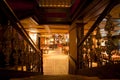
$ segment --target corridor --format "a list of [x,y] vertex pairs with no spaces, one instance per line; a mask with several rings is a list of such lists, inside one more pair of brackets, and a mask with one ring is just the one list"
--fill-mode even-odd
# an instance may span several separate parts
[[62,49],[60,48],[62,47],[59,47],[53,50],[49,50],[48,54],[43,54],[43,69],[44,75],[67,75],[68,73],[68,55],[63,53]]

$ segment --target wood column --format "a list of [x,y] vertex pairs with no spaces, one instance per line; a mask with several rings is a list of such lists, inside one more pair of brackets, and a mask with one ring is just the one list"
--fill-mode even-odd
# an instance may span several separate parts
[[76,23],[74,23],[70,26],[69,35],[69,41],[70,39],[69,46],[69,73],[71,74],[75,74],[77,61],[77,41],[76,28]]
[[84,23],[80,22],[82,23],[76,23],[76,26],[77,30],[76,28],[77,35],[77,69],[81,69],[83,65],[83,45],[79,46],[78,47],[79,44],[78,43],[80,43],[84,36]]
[[83,39],[80,38],[83,38],[84,34],[84,27],[83,29],[84,25],[82,22],[82,21],[78,23],[74,23],[70,26],[69,35],[70,42],[69,45],[69,58],[70,56],[69,63],[69,73],[72,74],[76,74],[77,70],[81,68],[82,68],[82,49],[81,48],[83,47],[78,47],[78,43]]

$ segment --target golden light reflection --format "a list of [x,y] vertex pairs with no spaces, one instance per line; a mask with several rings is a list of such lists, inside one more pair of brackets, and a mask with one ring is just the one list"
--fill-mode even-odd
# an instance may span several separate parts
[[37,41],[37,33],[29,33],[29,34],[31,38],[34,42],[35,44]]

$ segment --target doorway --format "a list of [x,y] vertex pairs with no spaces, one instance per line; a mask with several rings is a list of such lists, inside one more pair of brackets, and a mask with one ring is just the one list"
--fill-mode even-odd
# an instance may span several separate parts
[[69,41],[69,35],[67,34],[53,34],[51,35],[47,35],[41,38],[41,47],[43,54],[43,71],[44,75],[67,75],[68,73],[69,61],[68,57],[69,58],[68,56],[69,52],[69,45],[68,47]]

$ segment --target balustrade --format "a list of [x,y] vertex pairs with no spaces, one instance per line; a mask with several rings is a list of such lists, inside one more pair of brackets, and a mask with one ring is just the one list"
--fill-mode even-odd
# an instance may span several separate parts
[[[24,39],[11,25],[7,25],[6,28],[7,26],[6,30],[3,30],[5,31],[0,34],[3,36],[0,36],[1,37],[0,44],[0,59],[3,59],[0,62],[0,66],[1,68],[5,68],[14,70],[29,71],[33,71],[38,72],[41,70],[37,68],[40,68],[40,64],[41,64],[40,58],[41,58],[38,52],[31,47],[32,46],[28,44],[30,43],[27,43]],[[5,26],[0,26],[1,31]]]
[[1,39],[0,40],[0,66],[1,68],[17,70],[26,71],[31,71],[40,72],[42,74],[43,72],[42,63],[41,59],[42,61],[42,56],[40,51],[35,44],[26,31],[23,27],[19,20],[13,11],[7,3],[6,1],[1,1],[0,3],[0,7],[2,11],[5,15],[5,17],[7,17],[8,22],[5,23],[7,24],[2,25],[1,23],[0,26],[0,32],[1,30],[0,35]]

